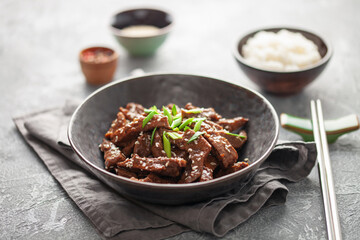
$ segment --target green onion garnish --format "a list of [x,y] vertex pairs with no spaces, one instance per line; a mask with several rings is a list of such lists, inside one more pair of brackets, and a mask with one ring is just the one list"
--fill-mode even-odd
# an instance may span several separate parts
[[151,137],[151,147],[153,142],[155,131],[156,133],[157,128],[156,126],[153,130]]
[[203,109],[199,108],[195,108],[195,109],[186,110],[186,113],[194,113],[195,114],[203,112]]
[[144,109],[145,114],[146,113],[149,113],[153,111],[157,111],[155,112],[158,113],[157,109],[158,110],[156,106],[155,105],[153,106],[152,107],[148,109]]
[[195,118],[194,117],[193,122],[203,121],[206,120],[206,117],[201,117],[203,118]]
[[199,119],[196,123],[194,127],[194,131],[196,132],[200,130],[202,122],[207,118],[203,119],[205,118],[201,119]]
[[166,136],[166,132],[164,130],[163,135],[163,144],[164,150],[168,158],[171,158],[171,145],[169,140]]
[[180,113],[179,113],[175,115],[174,114],[174,118],[182,117],[181,111]]
[[175,131],[179,131],[179,128],[177,127],[171,130]]
[[150,112],[147,117],[143,120],[142,127],[143,129],[147,123],[152,119],[155,114],[159,114],[155,111],[157,110],[154,110]]
[[188,127],[190,126],[186,126],[184,129],[184,131],[186,131],[192,128]]
[[173,118],[167,108],[163,106],[163,109],[162,107],[164,115],[168,118],[168,121],[171,126],[173,119]]
[[172,110],[172,114],[173,116],[177,115],[177,109],[175,104],[173,104]]
[[182,123],[179,127],[180,131],[181,130],[191,123],[192,121],[193,123],[194,118],[190,118],[188,119]]
[[198,132],[200,131],[197,132],[191,137],[187,143],[189,143],[195,140],[201,135],[205,133],[206,132]]
[[245,137],[247,136],[242,135],[229,132],[224,132],[227,134],[233,136],[239,137],[243,139],[247,138]]
[[174,140],[182,138],[183,137],[179,134],[175,132],[167,132],[167,135]]
[[177,127],[181,124],[182,120],[182,117],[180,116],[175,118],[173,118],[173,123],[172,121],[171,128],[173,129]]

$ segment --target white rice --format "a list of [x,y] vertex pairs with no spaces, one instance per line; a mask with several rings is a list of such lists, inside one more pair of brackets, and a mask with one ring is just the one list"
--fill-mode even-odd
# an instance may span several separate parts
[[316,45],[311,41],[306,38],[300,33],[296,33],[283,29],[276,33],[263,31],[256,33],[253,37],[248,39],[247,43],[242,48],[242,54],[248,64],[257,67],[268,70],[283,71],[294,71],[306,68],[318,62],[321,58]]

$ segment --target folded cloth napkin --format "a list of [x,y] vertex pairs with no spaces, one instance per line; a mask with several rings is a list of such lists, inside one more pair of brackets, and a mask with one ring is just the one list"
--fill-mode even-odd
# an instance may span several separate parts
[[298,181],[304,178],[311,172],[316,160],[316,148],[314,143],[292,142],[278,144],[269,157],[260,167],[253,178],[242,184],[228,193],[210,200],[197,203],[175,206],[167,206],[137,201],[126,198],[107,186],[106,182],[99,180],[96,176],[77,156],[72,150],[69,145],[66,134],[67,125],[76,106],[73,102],[68,102],[64,107],[38,112],[20,117],[14,118],[14,122],[27,143],[31,146],[45,164],[51,173],[64,189],[75,203],[84,213],[94,225],[102,238],[111,239],[163,239],[186,231],[193,230],[201,232],[207,232],[219,237],[223,236],[229,231],[248,219],[263,207],[283,204],[286,200],[288,190],[284,183]]

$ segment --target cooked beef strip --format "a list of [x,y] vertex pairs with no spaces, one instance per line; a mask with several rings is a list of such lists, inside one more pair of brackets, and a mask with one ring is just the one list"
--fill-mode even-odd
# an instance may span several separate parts
[[146,171],[138,169],[133,169],[131,170],[136,171],[138,178],[141,179],[145,178],[151,173],[148,171]]
[[[222,118],[222,116],[215,112],[214,108],[200,108],[203,111],[200,113],[188,113],[186,110],[182,109],[181,111],[183,119],[184,118],[188,118],[195,117],[199,118],[201,117],[205,117],[209,120],[213,121],[217,121]],[[197,107],[193,106],[190,102],[185,105],[185,109],[189,110],[199,108]]]
[[198,179],[201,175],[202,170],[204,161],[210,152],[211,150],[211,145],[203,138],[205,137],[200,136],[195,140],[189,143],[188,144],[189,139],[196,133],[192,130],[188,130],[182,134],[182,138],[178,139],[173,139],[169,138],[170,142],[178,147],[179,149],[187,151],[189,154],[189,161],[191,161],[191,169],[188,171],[185,170],[181,178],[180,182],[189,183],[194,181]]
[[135,177],[131,178],[132,180],[136,180],[141,182],[145,182],[160,183],[176,183],[176,179],[172,178],[167,178],[161,177],[153,173],[149,173],[145,178],[139,179]]
[[[201,172],[196,169],[197,171],[193,173],[192,164],[191,160],[188,160],[185,169],[182,174],[180,180],[179,179],[178,183],[187,183],[196,181],[199,177],[197,176],[198,172],[201,177],[202,170],[201,168]],[[185,181],[186,180],[188,181]]]
[[204,166],[210,168],[211,170],[215,170],[219,165],[219,163],[217,159],[211,154],[209,154],[204,163]]
[[130,120],[131,121],[143,115],[144,113],[144,107],[140,104],[134,103],[132,102],[127,104],[126,108],[120,107],[119,110],[125,115],[126,119]]
[[163,145],[163,139],[161,134],[160,136],[160,131],[158,128],[155,132],[152,146],[151,147],[151,151],[153,156],[156,157],[165,157],[167,156],[164,150]]
[[200,131],[203,131],[207,133],[203,135],[205,138],[211,145],[213,147],[214,153],[219,160],[220,160],[220,164],[225,168],[226,168],[236,162],[238,158],[238,156],[237,152],[228,140],[224,137],[219,134],[218,131],[211,127],[208,123],[204,122],[201,125]]
[[216,123],[221,126],[225,129],[230,132],[234,131],[244,126],[248,121],[248,119],[246,118],[241,117],[238,117],[230,119],[223,118],[217,121]]
[[147,116],[139,116],[141,117],[135,119],[131,122],[120,128],[115,131],[112,138],[111,137],[111,141],[117,145],[121,144],[121,142],[127,141],[132,138],[137,136],[140,132],[153,130],[156,127],[160,128],[158,127],[170,128],[167,117],[159,114],[155,114],[152,118],[144,127],[145,128],[142,127],[143,121],[146,117]]
[[146,157],[150,155],[151,153],[151,132],[146,132],[144,133],[139,135],[139,136],[135,142],[134,150],[133,153],[138,155],[141,157]]
[[125,161],[126,157],[125,156],[120,150],[120,149],[107,139],[103,139],[103,141],[101,145],[100,143],[100,148],[102,152],[104,152],[105,165],[105,169],[109,170],[110,168],[114,168],[118,162]]
[[210,169],[204,166],[202,172],[199,182],[203,182],[208,181],[213,179],[213,170]]
[[171,150],[172,154],[172,157],[177,157],[185,159],[188,159],[189,155],[187,151],[183,150],[180,149],[174,146],[173,145]]
[[231,166],[228,168],[224,169],[220,169],[218,173],[217,173],[215,177],[217,178],[223,176],[240,170],[248,166],[249,164],[246,162],[237,162],[235,163]]
[[114,132],[118,129],[124,126],[127,122],[127,121],[124,114],[122,112],[118,112],[117,114],[117,118],[114,120],[113,121],[110,128],[106,134],[105,135],[106,138],[111,139]]
[[213,173],[213,172],[219,164],[215,157],[210,154],[209,154],[204,163],[202,174],[200,178],[200,182],[211,180],[214,178]]
[[204,134],[204,136],[214,149],[215,154],[218,160],[219,159],[220,160],[220,164],[225,168],[226,168],[236,162],[238,158],[238,156],[237,152],[229,142],[226,138],[222,137],[219,133],[214,132],[210,134],[208,133]]
[[141,157],[135,154],[131,157],[133,158],[127,159],[123,162],[119,162],[118,165],[120,167],[124,167],[130,169],[135,169],[152,172],[165,176],[176,177],[180,175],[181,168],[186,166],[186,160],[179,158],[171,158],[163,157],[153,158],[149,158]]
[[190,102],[186,104],[184,108],[188,110],[199,108],[195,106]]
[[137,174],[134,172],[132,172],[124,168],[121,168],[117,167],[116,169],[115,167],[116,174],[120,176],[122,176],[128,178],[133,178],[133,177],[137,178]]
[[219,131],[217,131],[222,137],[226,138],[235,149],[239,149],[244,145],[247,140],[247,135],[245,131],[243,130],[242,129],[239,133],[239,135],[245,136],[245,138],[243,138],[227,134],[227,132],[223,130]]
[[236,163],[230,168],[233,169],[234,172],[238,171],[250,165],[249,164],[248,162],[238,162]]
[[205,120],[204,122],[209,125],[212,129],[217,130],[223,130],[223,127],[212,121]]
[[125,142],[121,144],[123,146],[124,144],[124,147],[122,149],[123,154],[127,157],[130,157],[133,151],[135,144],[135,142],[138,140],[135,138],[131,140],[130,140],[127,142]]

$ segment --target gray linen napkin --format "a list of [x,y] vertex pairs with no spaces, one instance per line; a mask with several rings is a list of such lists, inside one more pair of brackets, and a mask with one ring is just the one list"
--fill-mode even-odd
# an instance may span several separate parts
[[228,193],[210,200],[198,203],[176,206],[167,206],[148,203],[127,199],[119,194],[97,178],[95,173],[84,164],[70,148],[66,135],[67,126],[76,104],[69,102],[64,107],[35,113],[13,119],[15,124],[27,142],[39,156],[48,168],[51,173],[78,206],[91,221],[98,231],[101,237],[109,239],[163,239],[192,229],[196,231],[207,232],[219,237],[223,236],[229,231],[248,219],[263,207],[283,204],[286,200],[288,190],[284,184],[289,181],[296,182],[306,177],[314,166],[316,159],[316,148],[314,143],[294,142],[284,143],[277,145],[270,156],[259,169],[253,178]]

